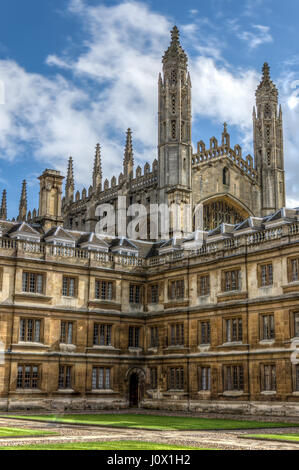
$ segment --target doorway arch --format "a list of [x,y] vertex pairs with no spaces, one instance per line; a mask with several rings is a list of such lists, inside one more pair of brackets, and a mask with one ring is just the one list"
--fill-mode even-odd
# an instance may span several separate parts
[[130,375],[129,384],[129,404],[130,408],[138,408],[139,402],[139,392],[140,394],[139,385],[139,379],[138,374],[134,373]]
[[140,404],[143,399],[144,393],[145,373],[142,369],[138,368],[132,368],[127,371],[126,378],[128,385],[128,401],[130,408],[138,408]]

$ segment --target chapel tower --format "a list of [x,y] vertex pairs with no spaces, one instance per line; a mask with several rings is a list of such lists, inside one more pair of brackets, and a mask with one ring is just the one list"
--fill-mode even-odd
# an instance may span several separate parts
[[266,216],[285,206],[285,180],[284,163],[283,140],[283,123],[281,106],[278,108],[278,91],[275,85],[270,78],[270,70],[269,66],[266,62],[263,67],[263,73],[262,80],[257,89],[256,94],[256,105],[253,112],[254,144],[255,162],[255,168],[258,173],[259,182],[261,190],[261,215]]
[[[192,150],[191,139],[191,82],[188,70],[188,58],[180,43],[178,29],[175,25],[171,33],[171,43],[163,58],[163,72],[159,77],[159,140],[158,144],[159,158],[159,185],[160,203],[170,204],[175,203],[179,205],[192,204],[191,171]],[[181,219],[186,231],[192,231],[192,221]]]

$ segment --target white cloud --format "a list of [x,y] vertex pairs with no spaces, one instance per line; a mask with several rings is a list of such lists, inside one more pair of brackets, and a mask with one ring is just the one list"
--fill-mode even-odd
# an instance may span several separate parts
[[253,50],[262,45],[268,43],[272,43],[274,40],[270,32],[270,27],[264,25],[256,24],[251,25],[252,30],[244,30],[242,26],[238,22],[236,19],[228,20],[228,24],[232,31],[235,32],[236,36],[243,41],[246,42],[249,49]]

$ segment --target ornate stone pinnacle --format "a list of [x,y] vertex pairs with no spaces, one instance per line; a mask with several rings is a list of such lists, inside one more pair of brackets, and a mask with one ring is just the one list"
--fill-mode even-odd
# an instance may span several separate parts
[[180,34],[178,29],[177,26],[174,26],[171,32],[172,43],[179,43],[179,40]]
[[225,121],[223,125],[224,129],[224,133],[227,133],[227,127],[228,125]]
[[270,68],[268,64],[268,63],[265,62],[263,66],[263,80],[270,80]]

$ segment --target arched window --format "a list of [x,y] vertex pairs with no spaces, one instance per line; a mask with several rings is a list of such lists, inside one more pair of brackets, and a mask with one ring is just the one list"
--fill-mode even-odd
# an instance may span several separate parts
[[228,168],[225,167],[223,170],[223,185],[227,185],[228,186],[230,184],[229,179],[230,179],[229,176],[229,172]]

